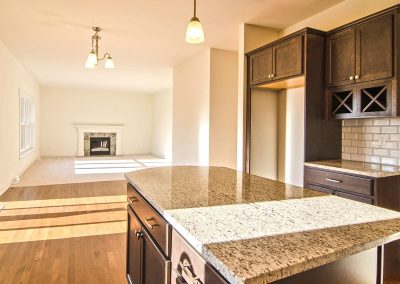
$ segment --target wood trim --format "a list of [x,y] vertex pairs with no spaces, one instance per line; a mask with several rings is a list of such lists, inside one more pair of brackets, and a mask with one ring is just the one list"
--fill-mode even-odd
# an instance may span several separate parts
[[247,60],[246,64],[247,68],[247,74],[246,79],[247,77],[246,88],[246,93],[244,97],[244,116],[243,129],[244,133],[243,138],[244,139],[243,144],[243,172],[250,173],[250,162],[251,140],[251,90],[249,78],[250,63],[249,56],[246,56]]
[[326,32],[326,35],[329,36],[336,33],[340,32],[344,30],[365,22],[377,18],[386,14],[394,13],[396,12],[400,12],[400,4],[398,4],[383,10],[382,10],[362,18],[338,27]]
[[299,36],[306,34],[313,34],[323,36],[325,36],[325,32],[315,29],[307,27],[298,31],[288,35],[281,38],[251,51],[246,53],[246,55],[250,56],[266,48],[270,47],[283,41],[285,41],[294,37]]

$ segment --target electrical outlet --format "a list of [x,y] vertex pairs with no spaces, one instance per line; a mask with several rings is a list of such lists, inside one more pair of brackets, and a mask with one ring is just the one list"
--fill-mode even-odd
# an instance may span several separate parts
[[385,146],[387,142],[387,138],[386,135],[380,135],[378,139],[378,142],[379,146]]

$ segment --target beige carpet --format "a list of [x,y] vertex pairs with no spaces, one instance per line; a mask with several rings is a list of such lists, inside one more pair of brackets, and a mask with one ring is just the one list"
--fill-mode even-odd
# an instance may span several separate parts
[[70,157],[48,158],[43,158],[35,162],[22,176],[19,182],[11,186],[14,187],[19,187],[45,185],[75,183],[103,181],[124,180],[124,173],[146,168],[171,165],[169,161],[155,156],[147,155],[127,155],[129,156],[105,157],[84,157],[80,158]]

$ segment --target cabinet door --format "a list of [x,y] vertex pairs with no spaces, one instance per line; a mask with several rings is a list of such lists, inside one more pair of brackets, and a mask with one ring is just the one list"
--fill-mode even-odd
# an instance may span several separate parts
[[250,56],[250,85],[262,83],[272,79],[268,78],[273,72],[273,63],[272,48],[268,48]]
[[297,37],[293,38],[277,44],[273,48],[274,66],[273,79],[280,79],[294,76],[301,75],[303,71],[303,39],[302,35]]
[[130,207],[128,205],[128,224],[127,247],[127,275],[128,281],[132,284],[141,284],[141,271],[142,245],[142,241],[140,237],[141,226],[137,218]]
[[356,29],[352,28],[333,35],[332,35],[327,38],[327,83],[329,87],[335,86],[346,85],[354,83],[355,69],[355,30]]
[[356,29],[356,74],[358,77],[357,82],[362,82],[388,78],[393,76],[393,42],[394,44],[393,35],[393,15],[389,14],[378,18],[360,25]]
[[142,284],[170,284],[170,275],[171,268],[170,261],[163,255],[146,230],[144,230],[143,233],[143,280]]

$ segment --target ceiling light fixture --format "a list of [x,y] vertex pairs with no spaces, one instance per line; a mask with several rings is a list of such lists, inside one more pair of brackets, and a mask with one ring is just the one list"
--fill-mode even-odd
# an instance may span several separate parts
[[186,42],[194,44],[200,43],[204,42],[204,34],[202,26],[199,20],[196,16],[196,0],[194,0],[194,17],[192,17],[187,27],[186,34]]
[[104,66],[108,69],[112,69],[115,67],[112,59],[109,53],[105,53],[102,58],[99,58],[99,40],[102,38],[98,35],[102,28],[98,27],[92,27],[95,32],[95,33],[92,37],[92,49],[88,56],[88,57],[85,64],[85,68],[89,69],[93,69],[98,63],[100,61],[105,59],[106,60]]

